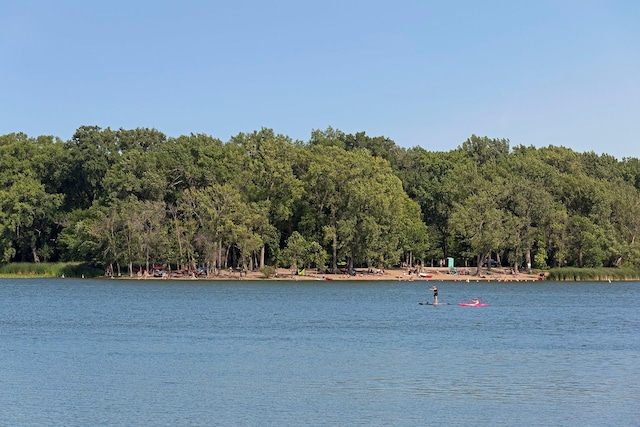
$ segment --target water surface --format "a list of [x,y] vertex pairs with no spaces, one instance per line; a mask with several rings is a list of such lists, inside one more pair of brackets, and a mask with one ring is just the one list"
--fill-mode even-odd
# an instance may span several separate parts
[[[230,282],[49,279],[0,279],[0,426],[64,425],[69,426],[108,425],[208,426],[213,425],[293,425],[602,426],[637,426],[640,419],[640,311],[640,283],[478,283],[438,282],[440,300],[454,304],[436,307],[417,304],[432,298],[428,282]],[[477,296],[492,306],[483,308],[458,307],[455,303]]]

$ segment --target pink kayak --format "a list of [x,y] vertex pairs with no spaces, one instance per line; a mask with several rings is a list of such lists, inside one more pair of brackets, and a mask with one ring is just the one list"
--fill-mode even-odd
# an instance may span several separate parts
[[465,302],[463,303],[458,303],[459,306],[470,307],[485,307],[490,305],[486,303]]

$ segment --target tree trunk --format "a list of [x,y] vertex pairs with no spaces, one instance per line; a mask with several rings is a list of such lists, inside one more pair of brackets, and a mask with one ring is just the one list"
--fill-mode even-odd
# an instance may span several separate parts
[[337,269],[337,237],[334,232],[332,247],[332,270],[334,273]]
[[583,266],[583,252],[581,248],[578,253],[578,259],[579,267],[582,268]]
[[448,255],[448,250],[449,250],[447,234],[443,229],[442,234],[442,244],[444,259],[447,259]]
[[180,237],[179,228],[178,230],[177,219],[176,222],[176,237],[178,245],[179,251],[179,262],[182,262],[183,258],[183,253],[182,242]]
[[265,247],[264,243],[261,247],[260,254],[260,259],[259,266],[261,270],[264,266],[265,254]]

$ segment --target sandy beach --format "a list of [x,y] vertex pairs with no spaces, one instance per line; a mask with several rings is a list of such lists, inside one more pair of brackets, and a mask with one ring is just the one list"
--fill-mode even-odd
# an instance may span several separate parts
[[[482,268],[480,274],[476,275],[476,268],[456,268],[457,274],[452,273],[448,268],[433,268],[423,268],[418,271],[409,269],[392,269],[369,272],[365,269],[356,269],[356,275],[344,274],[325,274],[313,269],[307,269],[303,275],[295,274],[294,270],[281,268],[277,269],[276,273],[267,279],[260,271],[239,272],[235,271],[222,271],[217,275],[180,278],[180,279],[203,280],[273,280],[296,281],[387,281],[449,281],[472,282],[488,281],[507,282],[539,281],[539,273],[528,274],[523,272],[513,274],[510,268],[500,267],[489,270]],[[170,279],[177,279],[177,276]]]

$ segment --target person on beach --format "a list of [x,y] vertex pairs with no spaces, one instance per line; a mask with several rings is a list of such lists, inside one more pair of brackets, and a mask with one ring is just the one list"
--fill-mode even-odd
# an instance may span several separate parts
[[431,289],[433,292],[433,296],[434,300],[433,304],[436,305],[438,304],[438,291],[437,286],[434,285]]

